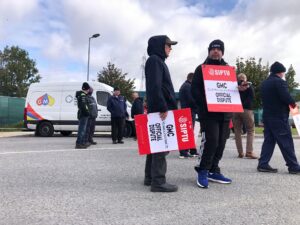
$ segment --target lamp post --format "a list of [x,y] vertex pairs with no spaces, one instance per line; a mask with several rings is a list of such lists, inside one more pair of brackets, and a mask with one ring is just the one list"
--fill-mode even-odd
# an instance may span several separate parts
[[88,52],[88,58],[87,73],[87,81],[89,81],[89,68],[90,54],[90,41],[92,38],[96,38],[100,36],[100,34],[96,33],[98,34],[95,34],[90,37],[89,37]]

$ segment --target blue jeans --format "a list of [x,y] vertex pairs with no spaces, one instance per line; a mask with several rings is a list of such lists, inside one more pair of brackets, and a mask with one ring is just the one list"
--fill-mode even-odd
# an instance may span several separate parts
[[76,145],[81,145],[85,144],[85,137],[87,126],[88,118],[90,117],[83,117],[79,119],[78,133],[77,136]]
[[295,153],[294,145],[290,127],[288,122],[288,118],[280,119],[282,118],[263,118],[264,126],[264,141],[262,147],[261,154],[258,166],[263,167],[267,166],[273,154],[276,143],[278,144],[287,166],[290,169],[298,168],[299,166]]

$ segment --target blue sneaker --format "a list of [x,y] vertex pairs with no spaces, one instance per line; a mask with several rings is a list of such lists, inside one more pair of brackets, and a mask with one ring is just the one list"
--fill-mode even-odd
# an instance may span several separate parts
[[197,185],[202,188],[206,188],[210,187],[208,185],[208,171],[206,170],[199,170],[197,180]]
[[218,173],[208,173],[208,180],[211,181],[224,184],[228,184],[232,183],[232,180],[223,176],[222,174]]

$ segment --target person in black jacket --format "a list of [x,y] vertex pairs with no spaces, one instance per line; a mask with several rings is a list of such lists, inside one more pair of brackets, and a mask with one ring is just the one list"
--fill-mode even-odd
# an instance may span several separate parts
[[290,111],[289,106],[293,108],[297,107],[295,101],[288,92],[287,82],[283,79],[286,69],[281,63],[277,62],[271,65],[269,77],[261,84],[261,93],[263,108],[264,137],[264,141],[262,146],[261,153],[257,169],[260,172],[271,172],[276,173],[277,169],[273,168],[269,165],[274,149],[276,143],[278,144],[287,166],[290,174],[300,174],[300,167],[296,157],[292,135],[288,120]]
[[[232,116],[232,113],[215,112],[208,112],[207,104],[205,95],[203,75],[201,65],[199,65],[195,71],[192,83],[192,95],[196,103],[198,115],[199,116],[202,133],[202,137],[200,149],[201,157],[199,165],[194,168],[198,174],[197,185],[202,188],[208,188],[208,180],[215,182],[228,184],[232,182],[231,179],[227,178],[221,174],[219,163],[222,157],[226,142],[229,131],[229,122]],[[224,43],[220,40],[214,40],[209,44],[208,51],[208,56],[203,64],[214,65],[227,65],[223,58],[224,50]]]
[[[144,107],[143,98],[140,98],[138,93],[137,92],[133,92],[132,96],[133,100],[132,108],[131,109],[131,116],[134,120],[134,117],[135,115],[144,114]],[[135,138],[134,136],[135,141],[136,139],[136,133],[134,129]],[[135,130],[135,126],[133,126],[134,128]]]
[[111,114],[111,120],[112,138],[113,144],[117,144],[118,143],[123,144],[123,135],[125,123],[125,119],[128,117],[126,101],[124,97],[120,95],[120,90],[117,86],[116,88],[115,86],[113,95],[109,97],[108,101],[107,102],[107,108],[108,110]]
[[[187,80],[183,83],[179,90],[179,97],[181,108],[190,108],[191,110],[193,126],[193,128],[195,124],[196,110],[196,105],[194,100],[192,96],[191,89],[191,84],[193,79],[194,73],[189,73],[187,76]],[[180,153],[179,158],[184,159],[184,158],[195,157],[199,156],[196,149],[190,149],[188,150],[181,150]]]
[[98,144],[93,140],[94,133],[95,131],[96,119],[98,115],[98,112],[97,103],[95,99],[92,95],[93,91],[93,89],[94,88],[90,87],[87,97],[90,114],[87,125],[86,138],[86,142],[89,146],[91,144],[94,145]]
[[[253,153],[254,127],[255,128],[253,109],[254,94],[254,90],[251,83],[247,81],[247,77],[243,72],[237,75],[238,81],[238,88],[244,112],[233,113],[233,122],[235,138],[236,145],[238,152],[238,157],[241,158],[245,157],[249,159],[255,159],[259,158]],[[246,153],[244,156],[242,141],[242,129],[245,124],[247,136],[246,149]]]
[[87,143],[85,142],[85,138],[87,126],[88,119],[90,115],[90,113],[88,105],[87,94],[90,88],[89,84],[86,82],[84,82],[82,86],[82,90],[76,92],[76,95],[78,110],[77,116],[79,121],[78,131],[76,143],[76,147],[74,148],[80,149],[84,149],[88,147]]
[[[159,112],[162,120],[166,118],[169,110],[177,109],[177,105],[173,86],[168,68],[164,61],[169,55],[172,49],[171,46],[178,43],[170,40],[166,35],[152,36],[148,41],[148,46],[147,50],[149,57],[146,62],[145,66],[146,86],[146,92],[148,109],[148,113]],[[166,182],[166,173],[167,169],[166,158],[167,152],[161,152],[147,155],[145,169],[145,177],[144,184],[151,187],[151,192],[175,192],[179,188],[175,185],[172,185]]]

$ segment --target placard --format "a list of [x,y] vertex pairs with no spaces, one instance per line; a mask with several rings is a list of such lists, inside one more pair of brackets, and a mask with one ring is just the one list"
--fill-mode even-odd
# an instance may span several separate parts
[[210,112],[244,112],[242,105],[238,88],[235,71],[235,68],[230,66],[208,65],[202,65],[202,71],[203,75],[205,92],[208,110]]
[[193,127],[192,122],[191,112],[189,108],[177,110],[169,111],[165,120],[162,121],[158,113],[142,114],[134,116],[135,122],[136,130],[138,146],[140,155],[147,154],[177,150],[184,150],[192,148],[195,148],[195,144]]

